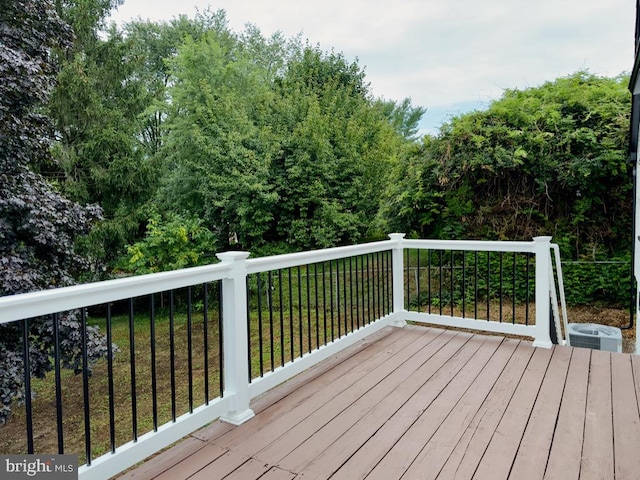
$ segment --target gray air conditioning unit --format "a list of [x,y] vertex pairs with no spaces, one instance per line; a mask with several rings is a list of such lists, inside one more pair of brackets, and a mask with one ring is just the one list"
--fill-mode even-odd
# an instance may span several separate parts
[[596,324],[586,323],[568,323],[568,335],[571,347],[582,347],[608,351],[615,352],[622,352],[622,334],[620,328]]

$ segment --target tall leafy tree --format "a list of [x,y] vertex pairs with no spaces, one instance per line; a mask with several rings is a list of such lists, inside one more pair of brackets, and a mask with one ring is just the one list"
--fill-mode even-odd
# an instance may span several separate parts
[[161,191],[160,202],[188,212],[206,220],[207,227],[216,234],[220,246],[227,245],[229,238],[237,237],[243,245],[250,245],[263,235],[272,215],[271,211],[276,199],[267,183],[269,155],[269,130],[257,120],[269,94],[268,86],[261,82],[256,64],[238,47],[237,42],[226,30],[211,30],[200,40],[187,39],[171,63],[175,81],[170,93],[172,106],[167,124],[168,132],[165,152],[169,174]]
[[[56,73],[52,50],[70,45],[72,33],[68,26],[60,20],[51,1],[33,0],[17,0],[3,3],[0,13],[0,265],[0,296],[73,284],[73,274],[84,267],[83,259],[74,251],[74,239],[89,231],[92,221],[101,217],[98,207],[83,207],[64,198],[33,169],[51,164],[50,151],[52,133],[50,120],[41,113],[53,86]],[[22,323],[16,322],[0,326],[0,423],[9,415],[12,401],[22,396],[24,359],[29,356],[32,375],[43,376],[51,367],[50,356],[53,352],[53,326],[50,319],[35,319],[28,322],[30,348],[28,352],[23,351]],[[81,324],[72,311],[60,317],[61,355],[64,365],[77,371],[81,369]],[[88,329],[90,359],[95,359],[106,351],[106,343],[96,329]]]
[[585,72],[578,73],[526,90],[509,90],[485,110],[462,115],[443,126],[438,138],[426,137],[420,150],[400,165],[390,186],[384,213],[394,228],[417,232],[422,236],[504,239],[528,239],[539,234],[551,234],[564,249],[564,254],[576,258],[596,254],[610,255],[628,248],[632,189],[627,162],[629,98],[626,77],[604,78]]
[[300,57],[290,62],[276,89],[278,101],[273,119],[280,141],[277,153],[272,163],[271,180],[280,199],[269,236],[271,241],[290,244],[296,248],[325,247],[359,240],[368,234],[379,203],[379,192],[385,182],[385,174],[394,160],[394,151],[400,147],[401,139],[372,100],[364,72],[356,62],[348,62],[343,55],[333,52],[325,53],[317,47],[306,46]]
[[427,109],[420,106],[413,106],[410,99],[408,97],[399,102],[392,100],[388,100],[380,99],[376,101],[376,105],[380,108],[391,124],[396,130],[399,133],[409,140],[415,140],[419,131],[419,123]]
[[97,266],[104,261],[112,261],[123,249],[123,245],[136,238],[147,215],[140,210],[153,191],[155,175],[152,162],[139,141],[140,122],[138,118],[150,102],[145,86],[138,76],[140,58],[133,54],[131,42],[124,39],[114,26],[102,37],[98,34],[105,29],[105,20],[111,9],[120,4],[121,0],[57,0],[56,5],[59,14],[78,32],[70,48],[56,51],[61,64],[57,85],[52,94],[48,107],[54,122],[57,140],[54,150],[56,164],[45,173],[72,199],[81,203],[92,202],[102,205],[106,218],[82,244],[85,252],[90,253]]

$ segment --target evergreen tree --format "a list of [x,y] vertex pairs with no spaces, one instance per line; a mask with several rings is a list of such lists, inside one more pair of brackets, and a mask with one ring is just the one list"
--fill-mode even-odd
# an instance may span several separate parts
[[[80,235],[88,232],[92,222],[102,215],[97,206],[83,207],[64,198],[36,172],[42,166],[51,164],[50,152],[52,133],[50,119],[40,113],[54,85],[56,67],[53,62],[52,49],[69,47],[73,32],[58,16],[51,0],[4,0],[0,8],[0,265],[0,296],[71,285],[74,274],[84,267],[83,259],[74,251],[74,241]],[[7,419],[13,399],[22,397],[24,355],[21,322],[0,325],[0,423]],[[53,367],[49,357],[53,354],[53,325],[50,318],[29,320],[30,358],[31,374],[41,377]],[[63,365],[78,372],[81,368],[81,324],[73,311],[60,315],[61,356]],[[90,360],[105,354],[107,347],[105,341],[96,329],[87,329]]]

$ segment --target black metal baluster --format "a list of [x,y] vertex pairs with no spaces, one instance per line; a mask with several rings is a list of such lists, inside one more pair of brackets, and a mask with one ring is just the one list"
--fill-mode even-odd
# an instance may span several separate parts
[[373,278],[373,309],[374,317],[376,320],[380,317],[379,312],[379,293],[380,295],[379,286],[379,274],[378,257],[377,253],[372,253],[372,268],[374,277]]
[[153,430],[158,431],[158,414],[157,391],[157,378],[156,355],[156,335],[155,302],[155,294],[151,294],[150,301],[150,347],[151,369],[152,404]]
[[388,252],[380,252],[381,257],[382,271],[383,275],[382,280],[382,317],[388,313],[389,298],[388,296],[390,292],[388,286],[388,278],[389,280],[388,269],[389,265]]
[[380,317],[383,317],[387,311],[386,309],[387,303],[386,305],[387,293],[385,289],[386,281],[385,258],[387,252],[378,252],[379,263],[380,269],[380,301]]
[[377,280],[377,295],[378,301],[377,310],[377,314],[376,318],[378,319],[382,317],[383,306],[383,300],[382,296],[383,294],[383,290],[381,286],[383,283],[381,262],[380,259],[380,252],[376,252],[376,258]]
[[337,316],[338,338],[341,338],[342,334],[341,318],[340,283],[340,269],[339,260],[336,260],[336,300]]
[[273,296],[272,294],[273,288],[272,271],[269,271],[267,279],[268,283],[267,287],[268,289],[267,296],[269,307],[269,318],[270,352],[270,366],[272,373],[274,370],[274,365],[275,361],[274,352],[274,344],[273,305]]
[[293,361],[295,357],[294,350],[294,328],[293,305],[293,292],[292,271],[290,267],[288,270],[288,279],[289,283],[288,287],[289,311],[290,316],[289,319],[290,341],[290,347],[291,361]]
[[280,348],[281,366],[284,366],[285,362],[284,352],[285,348],[284,339],[284,316],[283,293],[283,282],[282,269],[278,269],[279,295],[279,310],[280,332]]
[[431,314],[431,307],[432,289],[431,285],[432,279],[432,252],[433,251],[429,250],[427,251],[428,255],[428,264],[427,279],[428,285],[427,284],[428,293],[427,298],[428,304],[428,313]]
[[454,254],[455,254],[454,250],[451,250],[450,261],[450,288],[449,286],[450,294],[450,313],[453,318],[454,314],[454,290],[455,292],[454,285],[454,267],[455,261]]
[[388,270],[388,252],[380,252],[381,257],[382,271],[383,276],[382,279],[382,317],[388,313],[388,296],[389,292],[388,285],[388,277],[389,279]]
[[90,407],[89,384],[89,367],[87,347],[87,322],[86,309],[82,308],[80,312],[81,318],[82,365],[83,387],[84,426],[85,434],[85,448],[86,464],[91,465],[92,456],[91,449]]
[[[257,298],[258,306],[257,304],[258,316],[258,330],[259,364],[259,374],[261,378],[264,373],[263,357],[264,353],[263,348],[263,330],[262,307],[262,285],[261,274],[260,271],[257,275]],[[250,330],[249,332],[249,338],[251,337]]]
[[388,296],[389,292],[388,285],[388,277],[389,279],[388,270],[388,252],[380,252],[381,257],[382,269],[382,275],[383,273],[382,282],[382,315],[385,316],[388,312]]
[[527,252],[526,255],[526,297],[525,320],[525,325],[529,325],[529,316],[530,294],[530,264],[531,254]]
[[329,261],[329,265],[330,295],[330,309],[331,331],[331,341],[333,342],[335,339],[334,326],[335,322],[334,313],[334,309],[333,286],[333,261]]
[[349,307],[347,293],[347,277],[346,275],[347,267],[346,263],[344,259],[342,259],[343,265],[342,274],[343,272],[343,281],[342,288],[343,286],[344,312],[344,330],[345,336],[349,331],[348,323],[349,317],[349,313],[348,315]]
[[208,299],[208,283],[203,283],[203,342],[204,374],[204,399],[205,405],[209,405],[209,331],[209,319],[208,314],[209,310]]
[[319,309],[318,302],[319,298],[318,293],[318,276],[317,263],[314,263],[314,284],[315,316],[315,323],[316,343],[316,347],[318,350],[320,346],[319,323]]
[[351,329],[352,333],[355,329],[354,314],[353,287],[353,271],[352,258],[354,257],[349,257],[349,297],[350,309],[349,307],[351,322]]
[[367,284],[367,289],[368,305],[367,305],[369,321],[375,320],[375,282],[374,284],[375,275],[373,269],[373,265],[372,254],[367,254],[367,277],[368,275]]
[[169,319],[170,354],[170,369],[171,397],[171,417],[173,422],[175,422],[177,417],[176,412],[176,387],[175,364],[175,305],[174,290],[170,290],[169,293],[170,304]]
[[491,252],[487,250],[487,285],[486,296],[487,302],[486,306],[487,312],[487,321],[491,320],[490,319],[490,289],[491,275],[490,273],[491,269],[490,262],[490,258]]
[[361,277],[358,273],[358,255],[355,258],[355,271],[356,279],[355,283],[356,291],[356,305],[355,303],[356,311],[356,325],[359,330],[360,326],[360,286],[359,284]]
[[461,290],[462,298],[462,318],[466,318],[466,260],[467,252],[463,250],[462,255],[462,292]]
[[187,344],[188,382],[188,396],[189,412],[193,414],[193,384],[194,386],[193,377],[193,337],[192,333],[193,329],[192,306],[192,288],[190,285],[187,289]]
[[478,284],[478,264],[479,258],[478,251],[475,251],[474,254],[474,319],[478,319],[478,291],[479,293]]
[[302,357],[304,352],[303,345],[303,329],[302,320],[303,314],[302,307],[303,309],[302,302],[302,291],[301,268],[299,265],[297,268],[298,290],[298,318],[299,336],[299,340],[300,356]]
[[385,259],[386,266],[385,271],[385,277],[386,281],[385,283],[386,293],[385,297],[386,303],[385,315],[391,313],[392,299],[392,294],[393,292],[391,280],[392,278],[391,271],[392,273],[392,262],[391,251],[388,251],[383,254]]
[[370,319],[368,310],[369,308],[369,273],[367,268],[366,261],[367,256],[363,255],[361,258],[362,280],[362,314],[363,324],[370,324]]
[[405,299],[406,308],[409,312],[411,310],[410,303],[410,271],[411,269],[410,264],[410,260],[409,249],[404,249],[404,258],[406,274],[405,285],[406,298]]
[[327,345],[327,320],[326,297],[326,274],[325,261],[322,264],[322,284],[323,300],[322,304],[323,318],[323,336],[324,344]]
[[503,321],[503,266],[504,252],[501,251],[499,257],[499,310],[500,308],[499,315],[499,322],[502,323]]
[[310,353],[312,349],[311,314],[311,305],[310,282],[310,276],[309,267],[308,263],[305,267],[306,273],[305,277],[306,279],[306,293],[307,315],[307,340],[308,352]]
[[128,314],[129,318],[129,340],[130,362],[130,370],[131,374],[130,379],[131,383],[130,387],[131,391],[132,429],[132,438],[134,442],[137,441],[137,405],[136,382],[135,339],[134,307],[133,298],[130,298],[128,302],[129,304],[129,310]]
[[517,253],[513,251],[513,263],[512,286],[512,324],[516,324],[516,275],[517,271],[516,264],[516,257]]
[[387,251],[387,293],[388,291],[387,300],[387,306],[388,308],[387,313],[391,313],[393,310],[393,298],[394,294],[393,281],[393,256],[391,251]]
[[421,282],[420,275],[421,273],[420,268],[421,264],[420,259],[420,254],[421,250],[417,248],[416,273],[416,289],[417,307],[416,311],[421,312],[422,308],[421,307]]
[[108,381],[109,401],[109,412],[110,434],[110,446],[112,453],[115,453],[116,447],[115,422],[115,408],[114,387],[113,364],[113,350],[111,347],[112,343],[112,324],[111,305],[107,303],[107,314],[106,325],[107,343],[108,347],[107,354]]
[[[248,359],[247,357],[248,373],[248,381],[250,384],[253,378],[252,375],[253,370],[252,367],[252,353],[251,330],[251,319],[250,296],[249,277],[248,274],[245,278],[246,290],[247,293],[246,298],[246,310],[247,336],[247,351]],[[224,370],[221,368],[221,377]],[[223,317],[221,317],[221,322],[223,322]]]
[[61,363],[60,359],[61,355],[60,350],[59,314],[58,313],[50,315],[53,322],[54,352],[54,362],[55,384],[56,408],[57,432],[58,453],[63,454],[64,450],[63,416],[62,401],[61,368]]
[[[219,382],[219,395],[222,399],[224,395],[224,389],[225,381],[223,371],[224,373],[224,327],[223,322],[224,308],[223,299],[222,282],[218,280],[216,287],[218,302],[218,354],[219,370],[218,374]],[[250,360],[251,352],[250,348],[248,348],[248,381],[251,382],[251,364]],[[248,284],[248,275],[244,280]],[[249,321],[249,315],[247,312],[247,322]],[[247,304],[248,302],[249,294],[247,296]],[[249,313],[248,304],[247,306],[247,311]]]
[[[216,290],[218,293],[218,363],[219,367],[218,376],[218,393],[221,399],[224,395],[224,325],[222,321],[224,317],[224,305],[222,301],[222,282],[218,280]],[[247,347],[247,365],[249,365],[247,373],[247,381],[251,383],[251,349]],[[249,295],[247,295],[247,324],[249,321]],[[249,276],[245,276],[245,284],[249,284]],[[247,287],[247,293],[249,290]]]
[[32,403],[31,371],[30,362],[30,353],[29,328],[28,319],[24,319],[22,322],[23,363],[24,373],[25,399],[26,423],[27,445],[27,454],[34,454],[33,416]]
[[444,266],[443,261],[443,251],[439,249],[439,314],[442,315],[443,311],[443,270]]

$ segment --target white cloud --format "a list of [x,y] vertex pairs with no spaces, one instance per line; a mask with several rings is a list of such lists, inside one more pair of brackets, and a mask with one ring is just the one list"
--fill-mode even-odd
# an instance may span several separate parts
[[[327,50],[342,51],[349,60],[359,57],[359,64],[365,68],[374,94],[390,99],[412,98],[414,103],[442,113],[443,120],[457,113],[461,105],[477,105],[500,96],[505,88],[527,88],[585,68],[596,74],[612,76],[632,68],[635,5],[629,0],[397,0],[391,2],[380,0],[326,0],[322,2],[306,2],[298,0],[218,0],[212,8],[226,10],[231,28],[240,32],[246,23],[254,23],[267,35],[280,30],[288,37],[303,32],[303,37]],[[208,1],[142,0],[126,0],[114,17],[121,22],[135,16],[156,20],[169,19],[181,13],[193,16],[196,4],[200,9],[206,8]]]

